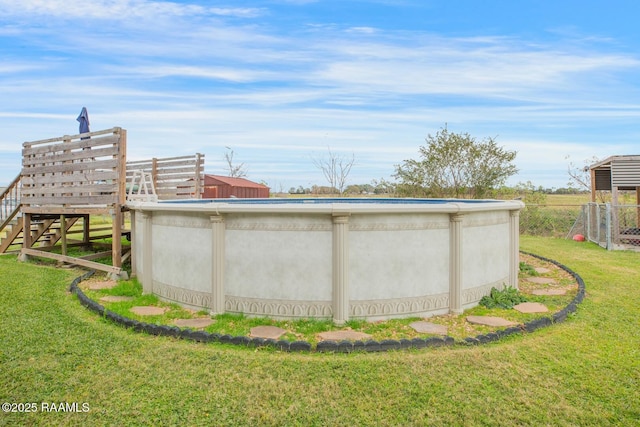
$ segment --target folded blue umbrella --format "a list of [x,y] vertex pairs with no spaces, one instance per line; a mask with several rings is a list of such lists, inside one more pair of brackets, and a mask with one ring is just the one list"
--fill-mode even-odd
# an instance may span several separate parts
[[[87,107],[83,107],[80,114],[77,118],[77,120],[80,124],[79,125],[79,133],[86,133],[90,132],[89,125],[89,119],[88,112],[86,108]],[[84,137],[80,139],[89,139],[89,137]]]

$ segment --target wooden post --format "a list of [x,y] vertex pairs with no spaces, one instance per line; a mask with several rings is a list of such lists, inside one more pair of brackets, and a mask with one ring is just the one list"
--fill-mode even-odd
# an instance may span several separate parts
[[83,244],[87,247],[91,246],[90,245],[90,215],[86,214],[88,215],[83,215]]
[[122,235],[122,219],[123,215],[121,210],[119,206],[115,207],[112,212],[112,265],[115,267],[122,267],[122,241],[121,243]]
[[65,256],[67,255],[67,239],[66,226],[67,228],[66,221],[66,217],[63,213],[63,215],[60,215],[60,222],[61,244],[61,254]]
[[112,207],[112,266],[122,268],[122,237],[123,209],[126,199],[126,130],[117,127],[115,133],[119,134],[118,143],[113,143],[118,145],[116,172],[118,176],[118,187],[114,205]]
[[[23,213],[23,249],[30,249],[32,244],[31,239],[31,213]],[[20,261],[27,261],[29,256],[22,252],[20,256]]]
[[591,169],[590,171],[591,187],[591,200],[594,204],[596,201],[596,176],[595,169]]

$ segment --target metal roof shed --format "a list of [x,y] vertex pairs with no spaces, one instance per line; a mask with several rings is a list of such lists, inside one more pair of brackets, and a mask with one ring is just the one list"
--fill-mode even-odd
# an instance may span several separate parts
[[[587,233],[589,240],[593,241],[608,249],[637,249],[640,245],[640,155],[619,155],[610,157],[590,166],[592,203],[588,204],[586,212],[587,222]],[[619,205],[618,191],[631,191],[636,193],[636,205]],[[611,204],[596,204],[596,191],[611,191]]]
[[243,178],[239,178],[206,174],[204,175],[204,189],[203,198],[207,199],[216,198],[269,198],[269,187],[251,181]]
[[640,155],[616,155],[594,164],[590,166],[591,180],[591,196],[592,202],[596,202],[596,191],[612,191],[612,204],[617,205],[618,191],[635,191],[637,202],[640,206]]

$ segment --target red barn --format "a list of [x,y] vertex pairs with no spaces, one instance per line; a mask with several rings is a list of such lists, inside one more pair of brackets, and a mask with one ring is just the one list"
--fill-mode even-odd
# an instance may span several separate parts
[[217,198],[269,198],[270,188],[264,185],[256,183],[243,178],[238,178],[206,174],[204,176],[204,192],[202,198],[206,199]]

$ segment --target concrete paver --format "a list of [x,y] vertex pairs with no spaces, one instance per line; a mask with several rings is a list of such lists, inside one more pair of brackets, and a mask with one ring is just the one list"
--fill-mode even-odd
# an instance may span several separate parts
[[250,337],[257,338],[274,339],[278,339],[287,332],[285,330],[279,327],[264,325],[266,326],[259,326],[251,328],[250,333]]
[[468,316],[466,319],[469,323],[482,325],[489,326],[501,327],[510,326],[514,326],[518,324],[503,318],[490,316]]
[[373,338],[371,335],[365,333],[349,330],[342,330],[340,331],[329,331],[317,334],[321,340],[332,340],[336,341],[347,340],[364,340]]
[[425,321],[417,321],[419,322],[414,322],[408,325],[416,331],[420,333],[434,334],[443,335],[447,335],[448,331],[447,327],[443,325],[440,325]]
[[541,313],[549,311],[547,307],[543,304],[535,302],[525,302],[512,307],[516,310],[522,313]]

